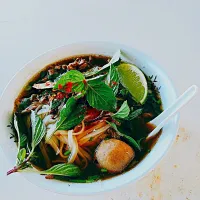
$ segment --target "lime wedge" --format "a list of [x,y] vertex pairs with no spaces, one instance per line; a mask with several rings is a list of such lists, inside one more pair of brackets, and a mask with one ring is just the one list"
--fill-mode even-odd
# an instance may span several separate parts
[[117,67],[121,84],[130,92],[136,102],[143,104],[145,101],[147,96],[148,90],[147,81],[143,73],[139,68],[134,65],[126,63],[122,63]]

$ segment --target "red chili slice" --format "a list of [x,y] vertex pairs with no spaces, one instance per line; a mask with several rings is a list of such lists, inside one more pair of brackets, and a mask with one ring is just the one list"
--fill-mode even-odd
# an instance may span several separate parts
[[61,92],[58,92],[56,98],[59,99],[63,99],[65,96],[66,95]]
[[102,112],[94,108],[89,108],[86,113],[86,121],[89,121],[94,119],[99,116],[99,114]]
[[83,82],[86,86],[87,82],[84,78]]
[[60,90],[64,87],[60,84],[58,86],[59,91]]
[[72,82],[68,82],[66,85],[65,91],[67,92],[65,93],[69,93],[72,92],[72,88],[73,84]]

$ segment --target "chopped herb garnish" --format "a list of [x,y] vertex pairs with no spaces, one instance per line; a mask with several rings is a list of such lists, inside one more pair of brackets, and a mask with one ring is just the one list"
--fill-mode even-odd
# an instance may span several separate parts
[[103,168],[101,170],[102,173],[107,173],[109,171],[107,169]]
[[63,154],[66,156],[70,155],[71,151],[69,150],[68,150]]

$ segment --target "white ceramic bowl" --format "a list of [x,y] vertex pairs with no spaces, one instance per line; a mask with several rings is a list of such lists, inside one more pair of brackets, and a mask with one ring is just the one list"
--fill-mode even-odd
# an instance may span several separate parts
[[[164,109],[168,107],[176,98],[176,95],[174,87],[165,72],[153,61],[148,57],[134,49],[120,44],[116,44],[105,42],[85,42],[81,43],[78,43],[66,45],[49,51],[31,61],[12,78],[2,95],[0,102],[1,107],[0,112],[0,119],[1,123],[0,130],[0,144],[7,157],[11,163],[10,168],[15,164],[17,148],[13,140],[9,139],[10,135],[10,131],[7,127],[13,108],[13,104],[15,99],[26,82],[36,73],[45,66],[51,63],[72,55],[89,54],[101,54],[111,56],[119,49],[125,52],[131,62],[135,64],[140,68],[148,75],[157,75],[158,83],[161,87],[160,91]],[[163,132],[158,141],[150,153],[133,169],[125,173],[107,180],[84,184],[70,183],[62,182],[54,180],[47,180],[42,176],[32,172],[20,173],[28,180],[36,185],[48,190],[64,194],[84,195],[97,193],[107,191],[137,180],[143,176],[154,167],[165,154],[171,145],[175,137],[178,126],[178,116],[176,116],[163,128]]]

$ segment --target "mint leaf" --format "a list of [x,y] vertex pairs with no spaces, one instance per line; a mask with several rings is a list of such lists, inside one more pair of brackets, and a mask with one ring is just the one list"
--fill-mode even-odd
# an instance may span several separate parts
[[86,94],[86,98],[90,106],[99,110],[111,111],[111,112],[115,111],[116,103],[116,98],[111,88],[105,84],[105,83],[93,80],[92,81],[88,81],[88,89]]
[[31,111],[31,116],[32,132],[32,151],[30,152],[33,152],[35,148],[41,141],[45,135],[46,133],[46,128],[43,122],[38,115],[36,115],[34,111]]
[[68,164],[64,163],[66,164],[58,164],[54,166],[47,170],[41,172],[41,174],[59,175],[60,176],[76,177],[80,176],[81,172],[81,171],[78,166],[77,166],[73,164]]
[[136,118],[140,115],[142,114],[143,110],[144,109],[138,109],[134,111],[129,114],[125,119],[126,120],[132,120]]
[[118,93],[119,83],[119,78],[118,73],[115,66],[112,64],[111,63],[110,68],[108,74],[106,78],[106,84],[110,86],[112,88],[115,95]]
[[117,118],[121,119],[125,118],[129,115],[130,111],[130,109],[128,105],[127,101],[124,101],[120,108],[116,113],[112,115],[113,118]]
[[59,89],[59,85],[61,85],[64,90],[65,85],[70,82],[73,83],[72,90],[74,92],[81,92],[85,87],[85,85],[83,81],[85,79],[84,75],[80,72],[76,70],[71,70],[67,72],[60,77],[57,81],[54,87],[55,90]]
[[17,165],[19,165],[25,160],[26,156],[26,150],[27,149],[24,148],[20,149],[20,150],[17,156]]
[[17,133],[18,139],[18,154],[20,150],[20,149],[26,146],[27,140],[27,136],[22,132],[23,131],[19,128],[25,125],[21,123],[20,122],[16,114],[14,114],[14,127]]
[[117,127],[115,123],[111,122],[109,122],[107,121],[108,124],[112,126],[111,127],[116,131],[117,134],[118,132],[118,135],[126,139],[132,146],[136,148],[140,151],[141,151],[141,147],[140,146],[136,141],[137,140],[135,140],[131,137],[127,135],[120,132]]

